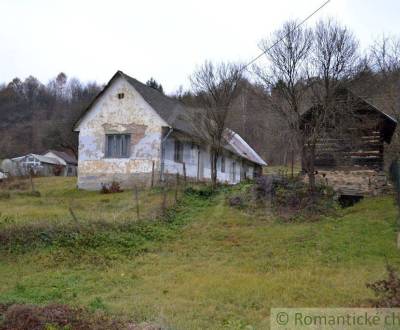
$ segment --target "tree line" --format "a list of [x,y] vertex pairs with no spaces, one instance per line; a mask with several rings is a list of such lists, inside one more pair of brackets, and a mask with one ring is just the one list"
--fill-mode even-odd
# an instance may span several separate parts
[[[299,26],[298,21],[288,21],[258,44],[265,58],[264,64],[250,66],[239,63],[216,63],[206,62],[191,75],[191,90],[185,92],[179,91],[176,96],[187,103],[204,109],[203,113],[205,137],[211,147],[211,163],[215,173],[216,159],[220,156],[226,128],[230,127],[235,129],[251,143],[268,160],[275,164],[302,161],[302,167],[307,173],[312,188],[315,182],[315,165],[316,149],[329,134],[348,135],[345,140],[354,143],[358,136],[350,136],[351,129],[359,119],[339,97],[342,90],[349,90],[363,98],[398,120],[400,116],[399,102],[400,38],[383,36],[376,40],[366,51],[362,51],[359,42],[353,32],[333,19],[318,21],[313,27]],[[387,161],[399,154],[399,134],[396,133],[386,155]],[[197,113],[192,119],[195,127],[199,127],[199,118]],[[312,110],[306,123],[304,114],[310,109]]]
[[[363,51],[354,33],[334,19],[321,20],[312,27],[298,26],[296,21],[288,21],[258,44],[264,54],[262,64],[247,66],[242,63],[214,63],[207,61],[193,72],[190,79],[191,85],[187,90],[180,89],[172,96],[191,106],[199,108],[202,112],[188,115],[193,122],[194,130],[202,127],[203,138],[207,139],[212,148],[212,162],[214,168],[221,151],[226,128],[231,128],[242,136],[271,164],[286,164],[304,159],[310,173],[313,173],[313,149],[320,139],[332,115],[341,111],[334,99],[339,88],[348,88],[396,118],[400,119],[399,101],[400,65],[400,42],[398,38],[383,36],[374,41],[368,49]],[[76,134],[72,132],[73,125],[87,106],[102,88],[97,82],[84,83],[75,78],[69,79],[63,72],[45,84],[30,76],[23,81],[17,78],[6,84],[0,85],[0,159],[30,152],[41,152],[50,148],[70,150],[76,154],[78,145]],[[320,115],[314,118],[314,125],[305,130],[301,127],[301,115],[312,106],[318,106]],[[397,132],[388,151],[389,158],[398,154],[400,142]],[[153,78],[147,80],[147,85],[164,93],[162,85]],[[199,116],[205,119],[199,127]]]
[[30,76],[24,80],[15,78],[7,84],[0,85],[0,158],[8,158],[32,152],[40,153],[50,149],[68,150],[76,155],[78,142],[76,134],[71,131],[74,123],[94,97],[99,93],[101,86],[95,82],[83,83],[76,78],[68,79],[65,73],[60,73],[46,84],[41,83],[37,78]]

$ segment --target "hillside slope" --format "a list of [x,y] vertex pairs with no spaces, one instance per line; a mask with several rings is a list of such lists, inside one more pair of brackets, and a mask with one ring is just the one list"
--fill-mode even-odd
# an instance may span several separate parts
[[0,302],[19,302],[39,304],[57,302],[87,307],[91,310],[101,310],[137,321],[148,321],[176,329],[244,329],[247,325],[259,329],[269,328],[270,307],[315,306],[364,306],[373,295],[364,284],[384,277],[386,262],[399,266],[400,258],[395,245],[395,208],[390,197],[368,199],[351,208],[346,209],[339,218],[328,218],[312,223],[284,224],[272,216],[262,217],[251,216],[226,205],[225,198],[228,189],[212,197],[185,195],[176,211],[171,213],[168,222],[153,224],[157,227],[147,226],[144,235],[144,248],[135,254],[121,253],[117,232],[114,247],[101,248],[102,241],[86,250],[76,246],[80,254],[74,253],[75,246],[51,245],[26,252],[0,252]]

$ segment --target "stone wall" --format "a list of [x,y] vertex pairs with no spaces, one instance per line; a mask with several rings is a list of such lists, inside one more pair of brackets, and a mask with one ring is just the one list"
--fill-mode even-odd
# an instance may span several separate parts
[[385,173],[372,170],[333,170],[329,171],[318,171],[316,178],[317,182],[325,183],[331,186],[339,193],[345,195],[358,195],[362,196],[371,195],[378,195],[391,190],[391,186]]

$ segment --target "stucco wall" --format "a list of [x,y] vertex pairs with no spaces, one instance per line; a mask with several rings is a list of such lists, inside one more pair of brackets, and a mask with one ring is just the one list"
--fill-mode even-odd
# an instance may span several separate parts
[[[150,184],[152,173],[153,161],[155,166],[155,181],[160,177],[162,147],[163,127],[169,126],[151,107],[133,87],[122,78],[117,78],[92,107],[90,111],[85,115],[78,126],[79,138],[78,187],[83,189],[96,190],[101,188],[101,184],[116,181],[120,182],[123,187],[131,187],[135,184]],[[130,134],[131,138],[130,145],[129,158],[109,158],[105,157],[106,149],[106,134]],[[242,171],[242,159],[231,153],[225,152],[225,173],[221,172],[220,160],[218,160],[217,173],[219,181],[233,184],[240,182]],[[199,147],[186,137],[183,141],[183,160],[185,164],[187,177],[197,180],[199,173]],[[163,166],[165,175],[178,173],[183,174],[183,164],[174,161],[175,139],[178,138],[174,131],[165,142],[164,151],[164,162]],[[200,172],[200,180],[211,180],[210,155],[206,147],[202,146],[200,150],[200,157],[202,165]],[[251,178],[253,174],[253,167],[248,163],[247,177]],[[235,176],[233,178],[233,161],[236,165]],[[122,99],[117,98],[119,93],[125,94]]]
[[[225,171],[221,173],[221,160],[219,157],[217,164],[217,175],[218,181],[226,183],[233,184],[240,182],[242,171],[242,159],[233,154],[228,152],[224,152],[225,162]],[[183,161],[185,164],[187,178],[197,179],[199,170],[198,167],[201,166],[198,162],[199,158],[199,147],[191,142],[187,141],[183,143]],[[176,137],[172,135],[165,141],[165,150],[164,173],[167,174],[174,174],[179,173],[183,176],[183,163],[178,162],[174,162],[175,142]],[[203,172],[202,179],[209,180],[211,179],[211,175],[210,154],[207,148],[200,146],[201,158],[204,161],[203,166]],[[253,178],[254,167],[251,163],[247,163],[246,177],[250,179]],[[235,163],[235,177],[233,177],[233,163]]]
[[[138,92],[122,78],[117,78],[93,106],[91,110],[79,124],[79,151],[78,174],[78,187],[85,189],[99,189],[102,183],[108,183],[114,180],[121,182],[123,186],[131,186],[135,183],[143,183],[150,180],[153,160],[158,169],[160,159],[162,127],[167,125],[151,107],[146,103]],[[131,134],[131,140],[130,153],[128,158],[105,158],[106,134]],[[118,93],[124,93],[124,98],[118,99]]]

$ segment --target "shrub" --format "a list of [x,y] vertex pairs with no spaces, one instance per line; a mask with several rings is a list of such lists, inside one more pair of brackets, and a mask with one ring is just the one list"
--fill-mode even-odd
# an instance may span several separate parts
[[238,195],[231,197],[228,200],[230,206],[233,207],[243,208],[245,204],[244,198],[242,196]]
[[317,185],[315,191],[312,193],[309,188],[309,185],[305,183],[300,179],[292,179],[294,180],[283,181],[277,185],[274,198],[273,199],[273,205],[276,211],[286,220],[296,220],[305,219],[314,220],[320,217],[318,216],[331,214],[336,210],[337,202],[335,199],[335,193],[331,187],[324,185]]
[[317,216],[328,214],[335,210],[337,205],[333,189],[325,185],[317,185],[314,193],[310,193],[309,185],[303,181],[300,177],[290,178],[284,175],[268,175],[256,178],[255,182],[252,189],[254,199],[259,202],[271,201],[273,210],[286,220],[305,219],[303,218],[313,219]]
[[378,298],[375,300],[370,301],[375,307],[388,308],[400,307],[400,278],[397,272],[393,267],[388,265],[387,268],[388,278],[371,283],[367,283],[366,286],[374,291],[375,295]]
[[211,197],[215,192],[215,190],[209,185],[200,185],[198,186],[185,188],[185,194],[198,196],[201,197]]
[[264,199],[271,195],[273,191],[274,187],[274,177],[272,176],[261,176],[256,178],[253,190],[256,198],[258,200]]
[[103,184],[102,182],[101,187],[102,187],[100,192],[103,194],[116,193],[118,193],[123,192],[123,191],[120,186],[120,183],[115,181],[113,181],[109,184]]

